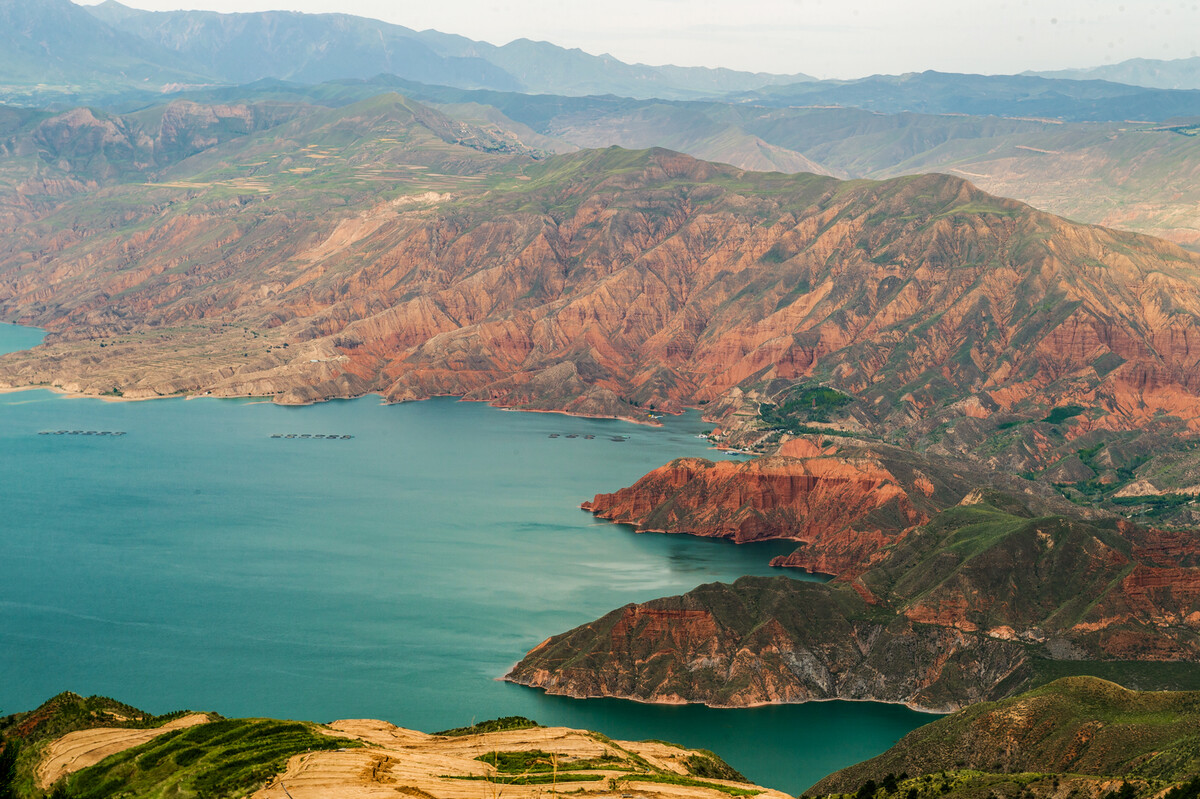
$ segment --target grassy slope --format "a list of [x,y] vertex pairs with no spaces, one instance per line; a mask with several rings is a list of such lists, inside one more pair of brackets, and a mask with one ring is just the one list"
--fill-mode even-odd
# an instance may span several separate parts
[[[142,797],[219,797],[243,795],[282,771],[290,757],[301,752],[361,745],[355,741],[321,735],[311,723],[257,719],[215,719],[208,723],[164,733],[147,743],[116,754],[67,778],[55,789],[74,799],[106,799],[118,794]],[[9,752],[16,751],[15,776],[11,786],[15,798],[26,799],[43,796],[34,785],[34,773],[48,744],[71,732],[99,727],[156,728],[189,712],[184,710],[157,717],[107,697],[84,697],[64,692],[32,711],[0,718],[0,738]],[[1,797],[6,786],[0,785]]]
[[813,786],[808,793],[819,794],[853,791],[869,779],[881,781],[888,773],[918,775],[958,769],[991,772],[1067,773],[1173,782],[1184,780],[1200,772],[1200,692],[1133,692],[1094,677],[1066,678],[1014,698],[973,706],[914,731],[885,754],[833,774]]
[[[146,743],[112,755],[57,782],[50,794],[55,799],[104,799],[115,796],[143,799],[174,797],[204,799],[245,796],[284,771],[289,759],[300,753],[361,747],[363,743],[357,739],[324,735],[312,723],[266,719],[213,719],[208,723],[167,732]],[[486,777],[476,773],[441,775],[438,779],[486,782],[489,790],[502,785],[538,785],[565,782],[599,782],[607,778],[609,787],[646,783],[702,788],[740,797],[763,793],[712,751],[685,748],[658,740],[644,743],[677,749],[665,758],[684,768],[680,774],[599,733],[574,731],[572,735],[600,743],[607,753],[588,757],[534,749],[488,751],[473,758],[494,766],[497,772]],[[45,795],[34,787],[33,776],[45,745],[68,733],[95,727],[154,727],[183,712],[157,718],[105,697],[81,697],[69,693],[56,696],[36,710],[0,719],[0,797],[7,799],[40,799]],[[539,723],[519,717],[506,717],[436,734],[445,739],[540,728]],[[14,782],[13,754],[17,754]]]
[[226,719],[165,734],[147,743],[112,756],[67,778],[65,792],[74,799],[105,799],[118,793],[140,797],[215,797],[243,795],[267,782],[283,770],[291,757],[307,751],[336,749],[360,745],[356,742],[320,734],[309,723],[255,719]]
[[[285,101],[341,106],[394,89],[424,102],[445,104],[479,122],[486,112],[466,109],[463,104],[496,108],[502,114],[489,122],[538,149],[553,150],[618,145],[629,148],[666,146],[698,157],[754,170],[813,171],[841,177],[885,178],[931,171],[949,172],[973,181],[990,193],[1010,196],[1068,218],[1162,236],[1189,246],[1200,246],[1200,218],[1197,214],[1200,140],[1188,126],[1117,122],[1056,122],[1033,119],[907,113],[881,114],[854,108],[764,108],[760,106],[601,97],[569,97],[438,87],[383,76],[364,81],[343,80],[310,86],[268,80],[252,86],[188,92],[180,95],[200,102]],[[159,101],[149,95],[133,105],[139,106]]]
[[0,719],[0,740],[17,752],[14,788],[17,796],[35,796],[33,773],[48,743],[69,733],[101,726],[142,729],[159,727],[189,712],[182,711],[156,716],[112,699],[97,696],[83,697],[66,691],[52,698],[33,711],[15,714]]

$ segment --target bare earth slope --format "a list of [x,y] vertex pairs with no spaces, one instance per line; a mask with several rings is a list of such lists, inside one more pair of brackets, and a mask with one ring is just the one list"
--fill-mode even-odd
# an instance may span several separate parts
[[893,427],[930,428],[967,414],[956,402],[974,394],[972,413],[1074,402],[1094,408],[1095,426],[1125,428],[1200,420],[1194,345],[1200,300],[1197,258],[1161,241],[1069,223],[941,175],[870,183],[743,172],[664,151],[590,151],[532,163],[461,135],[415,103],[386,99],[301,119],[215,147],[174,166],[151,185],[113,187],[64,204],[7,239],[0,255],[0,311],[56,332],[45,348],[0,360],[0,381],[9,386],[52,385],[74,391],[146,397],[183,393],[252,394],[295,403],[376,390],[393,401],[453,393],[511,406],[637,417],[637,406],[671,409],[716,400],[735,389],[773,379],[827,378],[864,399],[876,419]]
[[99,727],[72,732],[51,742],[47,747],[38,768],[36,781],[39,788],[46,790],[61,778],[99,762],[108,756],[142,744],[164,733],[209,722],[208,714],[191,714],[166,723],[160,727],[141,729]]
[[[62,694],[33,711],[0,719],[0,777],[21,796],[67,795],[81,799],[107,799],[112,796],[157,797],[255,796],[259,799],[398,796],[451,799],[506,795],[537,797],[556,790],[592,796],[636,795],[669,799],[714,799],[733,795],[786,799],[782,793],[753,785],[713,753],[656,741],[614,741],[601,734],[564,728],[546,728],[515,716],[432,735],[373,720],[345,720],[326,725],[265,719],[224,719],[214,714],[173,714],[169,723],[137,729],[93,726],[120,710],[138,718],[119,720],[136,725],[150,720],[139,711],[104,698]],[[3,757],[17,751],[14,771]]]
[[[749,790],[768,799],[784,799],[785,794],[732,780],[693,777],[688,762],[697,753],[664,743],[613,741],[589,732],[562,728],[540,728],[447,738],[403,729],[381,721],[353,720],[332,722],[329,733],[364,741],[364,748],[321,752],[296,756],[268,785],[252,795],[256,799],[273,799],[284,795],[284,788],[293,799],[332,799],[405,795],[446,799],[475,799],[492,791],[518,797],[539,797],[553,788],[551,762],[557,761],[561,780],[557,790],[579,791],[583,796],[613,796],[631,792],[648,797],[690,797],[712,799],[729,795],[721,789]],[[477,759],[493,752],[532,753],[533,772],[546,781],[530,785],[504,784],[525,770],[509,774]],[[649,779],[641,779],[629,767],[638,758],[648,766]],[[674,775],[699,784],[674,785],[657,780],[663,775]]]

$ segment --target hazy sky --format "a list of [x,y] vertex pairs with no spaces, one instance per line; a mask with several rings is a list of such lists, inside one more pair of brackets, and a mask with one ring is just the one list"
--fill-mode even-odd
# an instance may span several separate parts
[[128,5],[148,9],[202,8],[226,12],[283,9],[311,12],[335,11],[377,18],[419,29],[432,28],[498,44],[522,37],[544,40],[598,54],[606,52],[629,62],[710,66],[844,78],[930,69],[965,72],[1008,73],[1025,70],[1094,66],[1135,57],[1179,59],[1200,54],[1200,0],[1181,2],[1147,0],[928,0],[605,0],[596,3],[573,0],[199,0],[123,0]]

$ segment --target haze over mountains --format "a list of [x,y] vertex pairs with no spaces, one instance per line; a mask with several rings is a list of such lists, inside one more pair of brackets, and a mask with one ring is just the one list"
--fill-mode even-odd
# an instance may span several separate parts
[[6,59],[0,63],[0,99],[32,101],[110,100],[201,84],[244,84],[267,78],[307,83],[390,74],[408,80],[446,86],[574,96],[607,94],[644,99],[726,98],[770,105],[840,105],[885,111],[1040,116],[1080,121],[1161,120],[1200,113],[1196,59],[1167,62],[1138,61],[1103,68],[1017,76],[954,75],[930,72],[821,82],[803,74],[786,75],[691,67],[629,65],[614,58],[522,39],[499,46],[433,30],[422,31],[352,15],[267,12],[229,14],[201,11],[146,12],[111,1],[83,8],[65,0],[3,0],[0,4],[0,35]]
[[196,11],[143,12],[112,1],[86,8],[64,0],[4,0],[0,5],[0,52],[6,53],[0,99],[72,97],[95,99],[140,90],[156,92],[182,84],[240,84],[271,77],[312,83],[337,78],[367,78],[384,72],[419,81],[463,87],[572,94],[615,93],[637,97],[707,96],[806,79],[804,75],[781,76],[716,69],[627,65],[609,56],[598,56],[523,39],[500,47],[434,31],[421,32],[375,20],[338,14],[319,15],[282,12],[223,14]]
[[1194,57],[1171,60],[1136,58],[1114,64],[1089,68],[1068,69],[1027,73],[1049,78],[1058,78],[1082,80],[1102,80],[1160,89],[1200,89],[1200,57]]

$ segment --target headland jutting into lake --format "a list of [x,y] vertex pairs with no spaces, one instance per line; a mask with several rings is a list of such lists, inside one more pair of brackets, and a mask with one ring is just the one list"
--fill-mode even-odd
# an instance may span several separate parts
[[[114,696],[159,713],[185,706],[218,708],[225,714],[291,718],[382,717],[407,727],[435,730],[501,715],[520,715],[624,738],[658,738],[713,749],[757,782],[795,792],[837,768],[883,751],[908,730],[933,718],[901,707],[866,703],[827,703],[734,710],[562,698],[497,681],[525,652],[547,637],[630,601],[642,601],[749,574],[803,574],[768,567],[768,561],[793,549],[786,541],[747,545],[681,536],[644,535],[592,518],[578,504],[600,490],[614,490],[676,455],[716,455],[697,434],[707,428],[695,414],[665,419],[663,428],[549,414],[513,413],[447,399],[384,406],[376,396],[296,408],[242,400],[176,399],[131,403],[71,398],[45,390],[0,394],[0,484],[6,485],[6,535],[0,538],[0,649],[0,708],[32,708],[62,689]],[[285,446],[271,434],[307,429],[355,436],[336,445]],[[39,430],[125,430],[126,437],[38,436]]]

